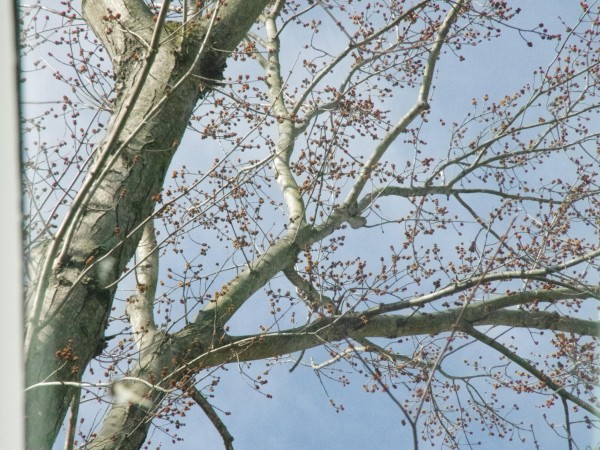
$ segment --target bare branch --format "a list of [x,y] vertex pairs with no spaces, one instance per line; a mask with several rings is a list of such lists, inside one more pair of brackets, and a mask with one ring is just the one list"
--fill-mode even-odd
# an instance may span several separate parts
[[277,2],[272,11],[265,19],[265,25],[267,33],[267,59],[266,78],[269,88],[269,95],[278,123],[279,138],[273,161],[275,175],[284,197],[288,210],[288,214],[291,228],[295,230],[306,224],[305,213],[305,206],[296,181],[289,166],[290,159],[293,151],[295,139],[297,136],[294,125],[284,101],[283,94],[285,87],[281,75],[281,68],[279,59],[280,49],[280,44],[277,29],[276,20],[283,2]]
[[234,438],[229,432],[226,426],[216,413],[214,409],[197,388],[193,387],[187,391],[191,397],[200,407],[212,423],[222,437],[225,449],[228,450],[233,450],[233,444]]
[[[461,307],[448,311],[426,314],[416,313],[410,316],[386,315],[367,318],[359,314],[350,314],[321,318],[306,326],[274,333],[266,333],[256,336],[222,336],[221,342],[226,343],[192,357],[188,362],[174,372],[172,376],[191,367],[198,368],[209,367],[234,361],[252,361],[295,352],[319,346],[326,342],[337,342],[348,338],[359,342],[364,338],[384,338],[393,339],[405,336],[432,335],[454,331],[458,320],[462,313],[462,321],[476,326],[496,326],[517,327],[557,331],[595,337],[600,334],[600,322],[560,316],[556,313],[541,311],[505,310],[488,312],[481,308],[469,307],[465,309]],[[185,349],[191,346],[187,343],[197,335],[190,328],[177,333],[178,345]]]
[[460,323],[459,326],[462,330],[483,343],[494,349],[508,358],[536,377],[540,381],[559,396],[572,402],[599,418],[600,418],[600,411],[580,398],[575,396],[556,383],[549,377],[534,367],[533,365],[492,338],[476,330],[469,323]]
[[439,55],[451,27],[458,18],[461,10],[465,3],[465,0],[460,0],[455,3],[438,30],[436,38],[432,46],[423,74],[423,78],[417,99],[414,105],[390,131],[386,134],[370,156],[368,160],[362,168],[357,180],[353,186],[345,201],[345,205],[352,205],[357,202],[359,196],[368,180],[370,179],[372,171],[380,160],[383,155],[400,134],[405,131],[415,118],[425,111],[429,109],[429,95],[431,88],[433,76]]
[[145,350],[148,343],[152,341],[157,329],[155,324],[153,311],[156,291],[158,280],[158,271],[159,259],[154,226],[152,221],[149,221],[144,228],[143,234],[138,245],[137,258],[142,262],[137,266],[136,273],[137,285],[136,287],[137,293],[128,299],[126,310],[134,334],[137,338],[136,343],[140,352]]
[[[409,300],[384,304],[372,308],[365,312],[366,317],[392,311],[421,306],[443,297],[471,288],[478,284],[478,278],[475,274],[472,278],[454,283],[453,284],[437,290],[430,294],[426,294]],[[510,271],[489,274],[484,276],[481,280],[482,283],[503,280],[521,279],[524,280],[543,279],[551,283],[551,279],[544,278],[548,275],[560,272],[567,268],[590,261],[600,255],[600,249],[599,249],[565,262],[565,263],[532,270]],[[590,290],[588,288],[587,292],[589,296],[598,295],[594,289]]]
[[532,303],[551,302],[570,299],[586,299],[591,298],[600,299],[600,288],[596,286],[587,286],[583,285],[576,289],[572,288],[546,289],[536,290],[532,291],[516,292],[480,302],[471,305],[470,308],[475,309],[480,308],[487,311],[497,310],[514,306],[524,305]]
[[[429,195],[443,195],[445,196],[467,194],[484,194],[520,201],[530,201],[540,203],[555,203],[559,200],[554,199],[518,194],[511,194],[497,190],[481,188],[469,189],[454,188],[446,186],[439,186],[430,185],[426,186],[413,186],[409,187],[397,186],[387,186],[373,191],[363,197],[359,202],[359,210],[363,210],[370,204],[378,198],[389,196],[395,196],[407,198]],[[592,196],[597,193],[593,191],[588,194]]]
[[307,281],[292,267],[287,267],[283,272],[290,282],[296,287],[301,299],[306,303],[308,307],[312,310],[319,307],[326,307],[324,308],[334,310],[335,306],[334,302],[327,296],[317,290],[312,284]]

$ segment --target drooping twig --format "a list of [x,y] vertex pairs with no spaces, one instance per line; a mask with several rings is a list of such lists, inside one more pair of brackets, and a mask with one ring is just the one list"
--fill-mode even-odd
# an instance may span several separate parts
[[570,416],[569,413],[568,405],[567,401],[565,397],[561,397],[562,402],[564,411],[565,413],[565,426],[567,434],[568,446],[568,450],[573,450],[573,443],[574,441],[571,432]]
[[365,368],[388,396],[398,407],[404,415],[407,421],[410,425],[412,430],[413,442],[413,449],[418,450],[418,443],[417,420],[413,420],[410,416],[408,412],[396,398],[389,389],[383,382],[380,375],[374,372],[373,370],[360,354],[358,348],[355,349],[351,342],[347,338],[346,340],[351,348],[355,350],[355,354],[358,359],[362,362]]

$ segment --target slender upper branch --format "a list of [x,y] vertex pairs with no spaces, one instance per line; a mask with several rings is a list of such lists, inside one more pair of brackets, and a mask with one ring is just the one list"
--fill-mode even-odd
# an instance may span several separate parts
[[408,112],[402,118],[383,138],[379,144],[375,149],[363,167],[357,179],[345,201],[345,205],[352,205],[357,202],[359,196],[370,177],[372,171],[390,146],[402,132],[404,132],[414,119],[429,108],[428,100],[437,61],[451,27],[458,18],[461,10],[467,0],[460,0],[454,4],[439,28],[424,70],[422,82],[416,102]]
[[283,3],[277,2],[273,10],[264,20],[267,33],[267,65],[266,69],[270,100],[275,114],[277,118],[279,137],[273,160],[274,169],[277,181],[282,191],[287,206],[290,223],[292,228],[296,229],[306,223],[305,214],[305,206],[296,181],[289,166],[295,140],[297,136],[294,125],[284,101],[283,94],[285,88],[281,73],[281,67],[279,59],[281,47],[277,30],[276,19]]
[[[474,276],[466,280],[457,282],[428,294],[423,295],[415,298],[403,301],[380,305],[367,311],[365,314],[368,316],[381,314],[383,312],[387,312],[422,306],[436,300],[471,288],[481,283],[503,280],[522,279],[539,279],[573,266],[589,261],[600,255],[600,249],[594,251],[568,261],[564,263],[532,270],[508,271],[488,274],[482,277]],[[586,292],[594,292],[592,291],[586,290]]]

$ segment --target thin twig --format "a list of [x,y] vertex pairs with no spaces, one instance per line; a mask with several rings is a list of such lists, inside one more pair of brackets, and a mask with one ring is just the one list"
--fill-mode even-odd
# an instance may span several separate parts
[[391,392],[388,387],[383,382],[380,375],[375,373],[371,367],[367,363],[359,352],[358,349],[354,349],[354,347],[350,341],[346,339],[347,342],[351,348],[355,350],[355,354],[358,359],[363,363],[363,365],[373,378],[379,384],[383,390],[389,397],[398,407],[402,412],[410,425],[412,430],[413,440],[413,449],[418,450],[418,434],[416,425],[417,425],[418,416],[413,420],[410,416],[408,412],[402,405],[395,397]]
[[567,400],[565,397],[561,396],[561,400],[563,405],[563,407],[565,414],[565,425],[567,434],[568,444],[568,450],[573,450],[573,445],[574,441],[572,436],[571,429],[569,410]]
[[177,389],[171,388],[167,389],[143,379],[135,377],[125,376],[113,382],[90,383],[88,382],[62,381],[46,381],[34,384],[28,387],[24,391],[26,392],[41,387],[64,386],[72,386],[80,388],[109,388],[116,383],[129,381],[141,383],[152,389],[166,394],[174,392]]
[[458,326],[461,321],[465,311],[474,297],[484,278],[491,269],[500,250],[503,246],[508,234],[514,223],[515,219],[513,219],[504,235],[502,237],[495,252],[469,295],[459,313],[455,323],[450,333],[442,350],[439,354],[429,374],[427,382],[416,413],[415,419],[417,421],[422,410],[427,394],[430,389],[435,373],[452,342]]
[[297,359],[289,370],[290,373],[294,371],[299,365],[300,364],[305,353],[305,349],[302,349]]

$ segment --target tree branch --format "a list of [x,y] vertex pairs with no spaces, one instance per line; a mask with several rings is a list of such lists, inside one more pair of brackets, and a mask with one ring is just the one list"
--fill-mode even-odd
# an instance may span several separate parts
[[157,330],[153,315],[155,297],[158,280],[159,258],[154,226],[152,221],[149,221],[144,228],[142,236],[138,245],[137,254],[137,259],[141,262],[136,269],[136,287],[137,293],[128,299],[126,307],[126,311],[131,325],[134,336],[136,336],[136,343],[140,352],[144,351],[148,342],[152,342],[153,337]]
[[591,405],[567,391],[561,386],[556,383],[549,377],[534,367],[533,365],[490,337],[474,329],[470,324],[461,322],[459,326],[462,330],[481,342],[496,350],[520,366],[538,379],[559,396],[572,402],[599,418],[600,418],[600,411]]
[[234,438],[229,432],[226,426],[219,417],[212,406],[200,392],[194,386],[187,391],[192,398],[204,412],[221,436],[226,450],[233,450],[233,444]]
[[488,311],[528,304],[536,302],[555,302],[560,300],[577,299],[600,298],[600,288],[595,286],[584,285],[577,289],[573,288],[562,288],[549,290],[543,289],[533,291],[517,292],[497,297],[490,300],[485,300],[481,302],[475,303],[469,306],[472,309],[480,309]]
[[[194,356],[190,355],[190,360],[176,371],[182,371],[191,368],[198,369],[236,361],[249,361],[263,359],[288,354],[322,345],[326,342],[336,342],[349,338],[359,342],[363,338],[381,338],[394,339],[405,336],[432,335],[453,331],[463,307],[431,314],[416,313],[410,316],[394,315],[386,315],[368,318],[359,314],[350,314],[321,318],[306,326],[279,332],[245,336],[222,336],[220,340],[223,344]],[[529,328],[558,331],[588,336],[598,336],[600,332],[600,322],[565,317],[549,312],[516,310],[486,311],[481,308],[467,307],[462,314],[462,320],[475,326],[499,326]],[[176,347],[183,349],[191,349],[194,336],[198,335],[189,328],[183,330],[176,335]]]
[[[564,263],[533,270],[509,271],[489,274],[482,277],[474,275],[467,280],[460,281],[430,293],[412,299],[386,304],[382,304],[368,310],[364,313],[368,317],[386,312],[396,311],[409,308],[419,307],[455,293],[461,292],[478,284],[478,280],[481,279],[481,283],[504,280],[522,279],[526,280],[533,279],[541,279],[548,275],[562,271],[567,268],[592,260],[600,255],[600,248],[581,256],[570,260]],[[586,289],[588,297],[593,296],[598,296],[598,290],[593,288]],[[551,279],[545,279],[544,281],[551,283]]]
[[296,181],[289,166],[290,159],[293,151],[296,137],[294,123],[291,119],[283,98],[284,84],[281,75],[281,68],[279,59],[280,51],[280,43],[277,30],[276,20],[283,3],[277,2],[272,11],[264,20],[267,36],[267,57],[266,78],[269,89],[269,96],[278,124],[279,139],[277,144],[273,161],[275,176],[283,195],[287,208],[291,228],[295,230],[302,226],[306,223],[305,212],[305,206]]
[[311,283],[307,281],[292,267],[288,267],[282,271],[286,277],[296,288],[301,298],[311,310],[320,307],[324,307],[333,311],[335,304],[329,297],[318,291]]
[[424,69],[423,78],[417,99],[414,105],[402,118],[383,138],[377,146],[359,173],[358,179],[353,186],[344,203],[345,205],[350,206],[356,203],[361,192],[368,180],[370,179],[371,173],[383,155],[400,134],[405,131],[415,118],[425,111],[429,109],[428,101],[435,69],[440,52],[452,25],[458,18],[460,11],[465,3],[465,0],[460,0],[455,3],[443,22],[437,32],[436,38],[432,46],[426,65]]
[[363,210],[370,204],[378,198],[388,196],[395,196],[407,198],[429,195],[445,195],[443,196],[466,194],[486,194],[508,199],[523,201],[531,201],[541,203],[556,203],[560,200],[548,199],[525,195],[505,193],[497,190],[480,188],[468,189],[459,189],[446,186],[441,186],[427,185],[425,186],[412,186],[408,187],[400,186],[387,186],[373,191],[366,195],[358,202],[359,210]]

